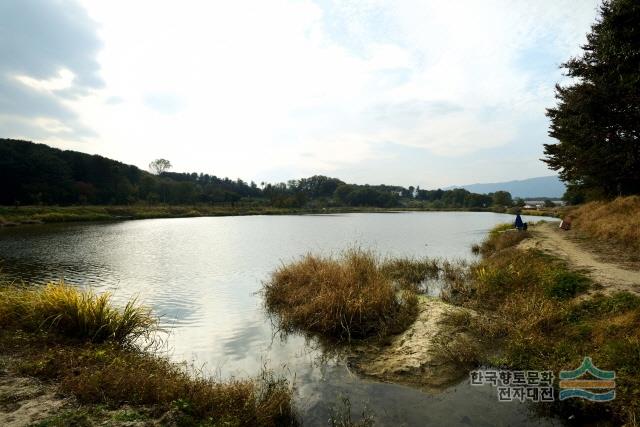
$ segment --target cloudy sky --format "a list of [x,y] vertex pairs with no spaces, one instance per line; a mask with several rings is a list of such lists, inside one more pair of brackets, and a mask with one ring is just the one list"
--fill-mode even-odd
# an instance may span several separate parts
[[170,158],[176,171],[200,171],[247,180],[278,181],[318,174],[333,175],[349,182],[418,185],[424,188],[515,179],[552,174],[540,160],[543,143],[548,142],[545,108],[554,104],[553,85],[563,79],[558,65],[577,52],[597,14],[598,0],[446,0],[342,1],[324,0],[136,1],[92,0],[70,1],[3,0],[0,11],[0,137],[20,138],[109,157],[143,167],[156,157]]

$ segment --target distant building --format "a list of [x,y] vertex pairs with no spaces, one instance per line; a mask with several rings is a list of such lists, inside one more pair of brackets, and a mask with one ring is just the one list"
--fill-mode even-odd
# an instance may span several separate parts
[[[545,200],[526,200],[524,208],[527,209],[540,209],[544,208]],[[552,202],[557,206],[565,206],[566,202],[561,200],[549,200]]]

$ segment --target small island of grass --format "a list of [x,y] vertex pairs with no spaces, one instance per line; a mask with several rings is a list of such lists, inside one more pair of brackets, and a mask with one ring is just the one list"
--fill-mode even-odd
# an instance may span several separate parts
[[439,269],[437,264],[429,260],[401,259],[380,260],[373,252],[358,249],[344,251],[339,257],[326,257],[309,254],[298,260],[282,266],[272,273],[270,280],[265,282],[263,290],[267,309],[276,315],[283,330],[299,330],[317,335],[325,339],[336,342],[350,341],[354,339],[383,338],[403,331],[416,319],[418,286],[427,278],[437,276]]

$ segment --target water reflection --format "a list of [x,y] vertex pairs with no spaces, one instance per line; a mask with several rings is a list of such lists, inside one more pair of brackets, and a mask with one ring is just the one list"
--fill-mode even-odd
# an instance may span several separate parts
[[171,358],[194,362],[222,375],[256,375],[266,362],[277,369],[284,366],[296,380],[299,401],[309,425],[326,425],[330,407],[341,393],[349,396],[355,412],[366,402],[377,413],[377,425],[422,425],[430,423],[441,425],[495,425],[498,419],[507,424],[551,425],[551,420],[530,418],[525,405],[497,403],[494,390],[458,385],[435,397],[410,388],[371,381],[354,375],[336,359],[324,360],[321,351],[305,344],[303,336],[274,337],[274,329],[263,311],[260,296],[255,294],[262,282],[278,264],[309,252],[332,254],[356,245],[390,256],[423,256],[471,259],[470,244],[479,242],[493,225],[514,219],[510,215],[462,212],[412,212],[414,213],[231,217],[148,220],[101,224],[82,224],[34,226],[0,230],[0,256],[3,272],[11,277],[31,282],[63,279],[70,283],[111,291],[120,303],[135,295],[162,316],[162,326],[171,330],[169,340]]

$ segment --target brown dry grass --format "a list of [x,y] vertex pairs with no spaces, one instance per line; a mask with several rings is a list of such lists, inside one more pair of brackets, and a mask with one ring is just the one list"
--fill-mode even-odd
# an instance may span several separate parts
[[388,277],[402,288],[421,293],[427,290],[426,280],[438,278],[442,269],[442,263],[439,259],[399,257],[401,258],[393,258],[385,259],[380,266],[382,273]]
[[101,404],[116,408],[126,405],[152,407],[156,416],[179,425],[192,426],[201,425],[274,426],[298,424],[292,401],[292,391],[285,379],[274,376],[272,372],[265,370],[258,378],[242,379],[232,379],[221,381],[196,375],[189,371],[185,365],[175,364],[166,359],[151,354],[124,349],[113,343],[96,344],[86,343],[81,345],[62,341],[57,337],[28,334],[0,334],[0,341],[4,348],[3,352],[10,352],[17,361],[14,367],[20,374],[32,376],[56,383],[61,394],[74,396],[80,404]]
[[265,303],[268,310],[277,315],[277,319],[284,330],[298,329],[338,341],[375,336],[381,337],[404,330],[415,318],[417,311],[417,299],[414,293],[409,291],[397,292],[393,282],[382,270],[380,260],[370,252],[356,249],[347,251],[337,258],[307,255],[297,261],[282,266],[272,273],[270,280],[264,284]]
[[513,247],[523,240],[530,237],[530,233],[526,231],[519,231],[515,229],[512,224],[499,224],[490,231],[489,235],[481,244],[472,246],[472,252],[480,254],[484,256],[489,256],[496,252],[506,248]]
[[640,196],[630,196],[628,197],[619,197],[612,201],[596,201],[581,205],[569,211],[564,217],[571,216],[573,228],[593,238],[606,240],[616,244],[624,249],[636,251],[640,250]]
[[13,360],[11,368],[24,375],[28,375],[51,381],[57,385],[61,394],[74,397],[82,404],[104,404],[117,408],[123,405],[143,405],[152,407],[158,417],[164,417],[166,424],[188,426],[207,425],[262,426],[297,425],[298,419],[293,404],[293,391],[287,380],[265,369],[259,378],[219,380],[204,377],[188,370],[184,364],[176,364],[163,357],[139,349],[135,344],[136,339],[154,332],[157,324],[149,311],[132,301],[121,309],[110,304],[109,296],[80,291],[62,283],[39,287],[18,287],[0,283],[0,355],[7,355]]
[[534,250],[523,250],[508,246],[510,240],[501,233],[493,233],[487,238],[492,241],[492,247],[501,247],[470,267],[466,280],[447,281],[444,297],[454,303],[474,309],[479,315],[450,320],[471,333],[481,348],[481,364],[516,369],[545,370],[557,371],[575,369],[585,356],[590,356],[599,368],[616,371],[616,398],[613,402],[592,404],[581,401],[564,401],[555,408],[573,415],[577,423],[595,425],[604,420],[630,425],[640,414],[640,298],[633,294],[624,292],[606,296],[599,294],[584,299],[583,294],[591,282],[581,273],[569,270],[563,261]]

